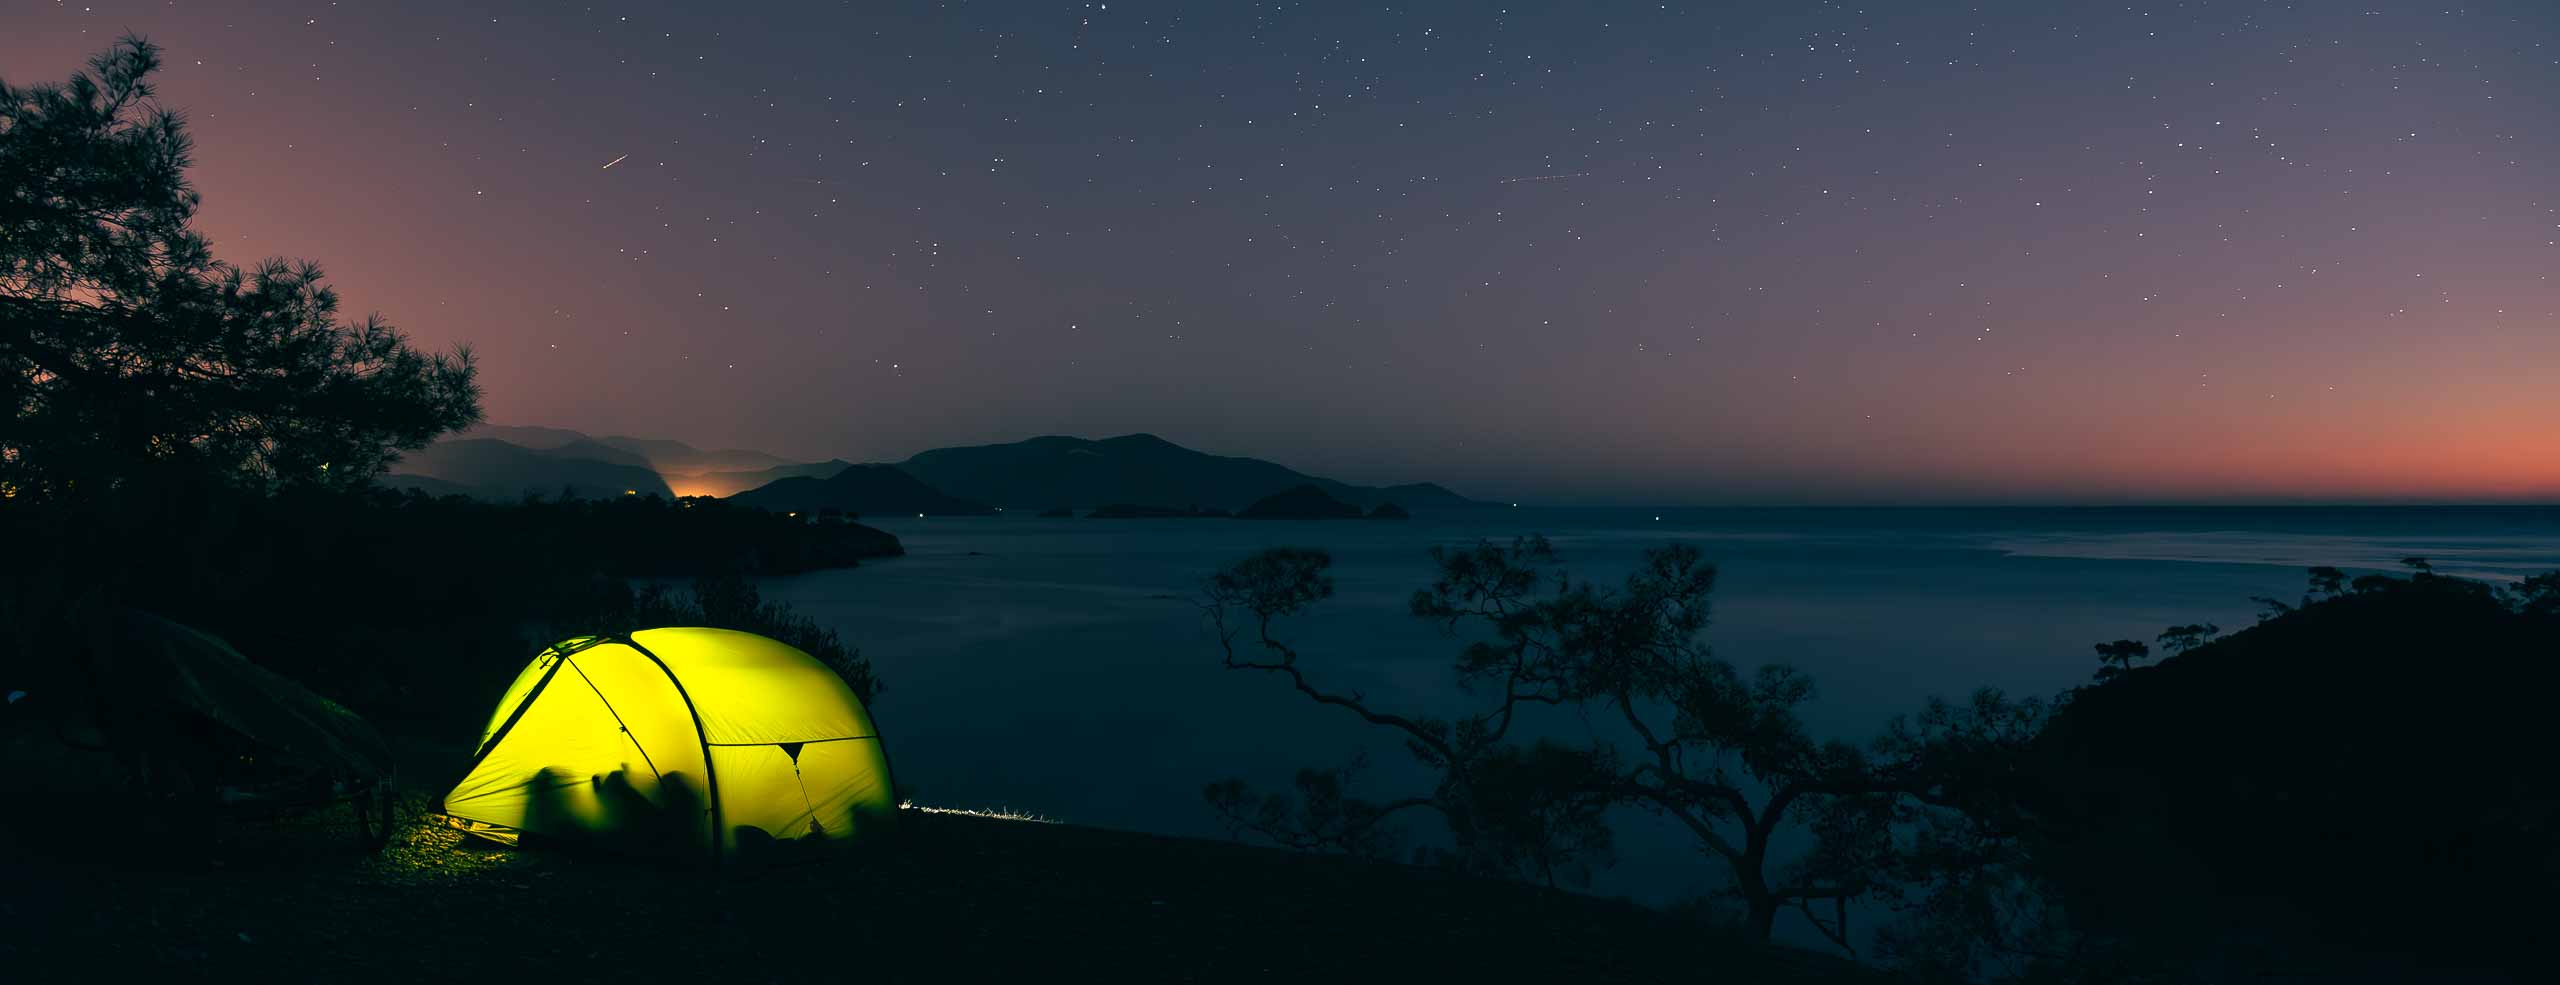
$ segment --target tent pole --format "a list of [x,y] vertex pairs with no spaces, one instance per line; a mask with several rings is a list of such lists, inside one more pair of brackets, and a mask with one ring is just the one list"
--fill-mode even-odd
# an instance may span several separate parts
[[705,770],[707,796],[711,804],[712,832],[711,846],[713,863],[716,869],[723,860],[726,831],[718,785],[716,766],[713,762],[707,737],[697,710],[682,682],[658,656],[626,635],[615,639],[649,659],[660,668],[685,702],[696,731]]

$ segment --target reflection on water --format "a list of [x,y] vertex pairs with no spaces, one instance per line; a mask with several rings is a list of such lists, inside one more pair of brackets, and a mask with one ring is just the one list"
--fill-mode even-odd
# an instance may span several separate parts
[[[766,591],[836,628],[873,659],[889,686],[875,708],[899,777],[924,802],[958,807],[1004,805],[1071,822],[1205,837],[1222,835],[1199,797],[1202,784],[1231,775],[1276,788],[1300,765],[1333,765],[1366,748],[1379,793],[1398,794],[1414,780],[1391,736],[1304,700],[1279,681],[1221,669],[1212,637],[1189,599],[1210,571],[1268,545],[1315,546],[1333,552],[1340,591],[1292,629],[1317,680],[1396,709],[1453,709],[1463,702],[1446,669],[1456,646],[1404,614],[1406,598],[1431,577],[1430,546],[1546,532],[1577,574],[1615,580],[1652,544],[1694,542],[1721,568],[1711,642],[1737,664],[1790,661],[1810,672],[1822,690],[1806,717],[1822,733],[1859,739],[1926,698],[1989,685],[2044,695],[2088,680],[2095,641],[2150,637],[2169,624],[2211,620],[2233,630],[2254,621],[2253,596],[2298,597],[2306,565],[2395,570],[2399,557],[2427,555],[2446,573],[2507,579],[2560,566],[2560,515],[2549,511],[1990,510],[1552,511],[1486,509],[1391,522],[1105,521],[1011,517],[885,521],[911,555],[848,570],[769,580]],[[1621,829],[1621,863],[1593,888],[1657,901],[1712,888],[1720,878],[1682,837],[1631,818]],[[1585,735],[1583,723],[1559,714],[1549,731]]]

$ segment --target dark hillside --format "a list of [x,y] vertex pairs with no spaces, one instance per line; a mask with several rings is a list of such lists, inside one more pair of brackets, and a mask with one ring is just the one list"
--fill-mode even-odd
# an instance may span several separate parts
[[2423,575],[2408,580],[2376,578],[2203,647],[2079,692],[2038,741],[2039,771],[2056,793],[2045,814],[2060,842],[2046,857],[2077,918],[2126,931],[2153,947],[2176,941],[2213,952],[2231,949],[2320,954],[2346,965],[2388,958],[2439,967],[2515,958],[2542,932],[2560,877],[2560,778],[2533,751],[2549,747],[2552,695],[2560,680],[2560,619],[2516,611],[2477,582]]
[[463,981],[946,981],[1055,980],[1202,982],[1253,981],[1853,982],[1881,980],[1836,958],[1733,941],[1663,913],[1609,901],[1402,866],[1071,826],[905,811],[897,838],[787,867],[713,875],[627,860],[462,848],[442,829],[414,828],[377,861],[313,852],[269,852],[219,867],[53,866],[15,849],[0,869],[17,899],[49,899],[40,910],[16,905],[0,927],[0,960],[18,980]]
[[[499,690],[539,647],[565,636],[612,627],[634,604],[628,579],[788,573],[843,567],[904,551],[894,535],[856,523],[813,525],[716,500],[667,501],[653,497],[502,505],[412,494],[239,496],[186,487],[154,499],[136,494],[115,516],[144,548],[125,553],[89,548],[99,534],[43,510],[0,510],[0,534],[46,564],[118,564],[126,581],[126,604],[220,637],[259,663],[355,710],[381,727],[447,735],[476,728]],[[83,664],[58,659],[59,648],[84,645],[77,625],[58,628],[64,642],[0,650],[0,669],[12,670],[10,687],[50,698],[54,690],[28,681],[84,686]],[[77,577],[0,578],[0,613],[56,614],[83,602]],[[46,623],[31,619],[16,625],[27,642],[41,643]],[[119,564],[118,557],[148,557],[149,564]]]

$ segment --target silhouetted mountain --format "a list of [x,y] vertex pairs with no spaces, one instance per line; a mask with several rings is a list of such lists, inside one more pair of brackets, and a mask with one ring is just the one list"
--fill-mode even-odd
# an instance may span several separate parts
[[1470,500],[1436,483],[1423,482],[1377,487],[1370,491],[1378,499],[1372,500],[1354,500],[1366,505],[1372,502],[1408,501],[1435,507],[1488,506],[1493,504]]
[[1150,434],[1134,434],[1099,440],[1052,436],[1005,444],[934,449],[915,455],[898,466],[927,484],[955,495],[1011,507],[1048,508],[1063,503],[1079,505],[1182,503],[1232,511],[1284,489],[1312,484],[1334,497],[1363,507],[1392,498],[1415,508],[1474,505],[1444,488],[1428,483],[1382,488],[1356,486],[1302,474],[1275,463],[1247,458],[1211,455],[1181,447]]
[[670,484],[683,494],[725,497],[760,488],[780,480],[799,477],[829,479],[854,464],[840,458],[824,462],[787,464],[749,471],[715,471],[671,477]]
[[1318,486],[1310,484],[1294,487],[1259,499],[1236,514],[1240,518],[1265,519],[1299,519],[1358,518],[1363,516],[1361,508],[1353,504],[1337,499]]
[[424,476],[464,489],[477,498],[512,501],[529,493],[556,498],[565,490],[581,498],[607,498],[631,494],[673,497],[673,493],[657,473],[647,468],[528,448],[493,438],[470,438],[435,442],[424,449],[404,455],[382,482],[396,486],[406,476]]
[[946,495],[891,465],[851,465],[824,479],[808,476],[788,477],[728,498],[731,502],[779,512],[790,511],[809,513],[830,507],[863,515],[984,515],[995,511],[984,504]]
[[554,447],[534,449],[545,455],[554,457],[582,459],[661,472],[646,456],[591,439],[579,438]]
[[539,426],[480,424],[457,434],[452,439],[496,439],[535,451],[554,452],[618,464],[646,466],[664,475],[755,471],[797,464],[794,460],[751,449],[703,450],[680,441],[615,435],[596,437],[578,431]]
[[575,442],[595,440],[583,433],[571,430],[538,426],[506,425],[482,423],[454,434],[444,440],[492,439],[500,440],[520,447],[538,451],[552,450]]
[[[1110,504],[1192,504],[1224,514],[1285,489],[1313,485],[1335,499],[1369,510],[1390,500],[1404,507],[1425,509],[1480,505],[1431,482],[1369,488],[1307,475],[1268,461],[1200,453],[1146,433],[1099,440],[1048,436],[1009,444],[933,449],[892,466],[926,489],[898,488],[876,474],[837,492],[817,493],[809,483],[784,486],[755,502],[772,509],[775,502],[845,506],[833,501],[850,495],[880,512],[968,513],[996,504],[1030,510]],[[403,475],[445,480],[483,498],[516,499],[528,482],[549,487],[550,496],[564,483],[598,488],[603,472],[577,479],[578,465],[536,467],[521,455],[498,462],[488,450],[456,452],[445,447],[475,441],[501,442],[539,458],[647,470],[657,478],[644,484],[627,475],[619,488],[674,495],[738,496],[796,478],[833,479],[852,465],[841,459],[806,464],[747,449],[702,450],[679,441],[616,435],[598,438],[573,430],[533,426],[483,424],[434,445],[394,467]],[[1187,508],[1147,506],[1147,510],[1191,515]],[[455,490],[422,486],[433,495]]]
[[[703,450],[679,441],[615,435],[598,438],[573,430],[535,426],[481,424],[437,444],[471,440],[496,440],[550,457],[582,460],[646,469],[658,475],[675,494],[726,496],[793,476],[830,477],[851,463],[839,459],[818,463],[801,463],[760,451],[744,449]],[[471,486],[473,495],[488,495],[474,475],[435,476]],[[412,477],[425,471],[424,467],[398,466]],[[442,495],[453,490],[420,486],[431,494]]]
[[696,474],[720,472],[749,472],[802,464],[786,458],[750,449],[699,449],[679,441],[663,439],[648,439],[617,435],[596,439],[602,444],[636,455],[663,474]]
[[1367,514],[1369,519],[1392,519],[1401,520],[1410,518],[1410,513],[1394,502],[1383,502]]

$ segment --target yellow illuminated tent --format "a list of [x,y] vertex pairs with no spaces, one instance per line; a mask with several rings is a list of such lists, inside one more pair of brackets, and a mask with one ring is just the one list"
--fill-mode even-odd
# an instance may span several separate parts
[[881,829],[895,817],[895,803],[886,756],[869,714],[840,676],[801,650],[755,634],[707,628],[661,628],[615,637],[578,637],[548,647],[520,674],[499,703],[465,776],[444,798],[440,809],[457,827],[511,843],[524,834],[568,840],[605,840],[644,850],[725,854],[773,841],[841,839]]

